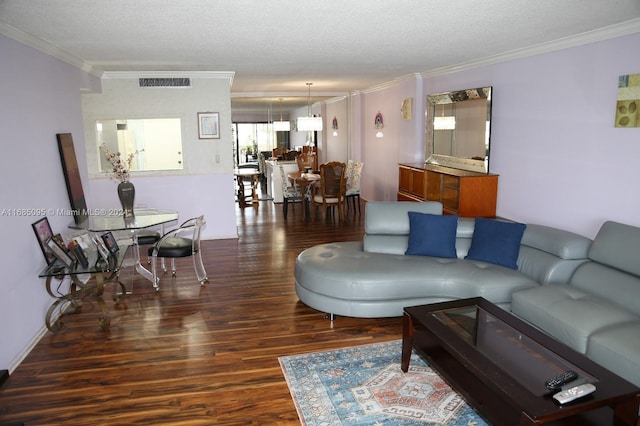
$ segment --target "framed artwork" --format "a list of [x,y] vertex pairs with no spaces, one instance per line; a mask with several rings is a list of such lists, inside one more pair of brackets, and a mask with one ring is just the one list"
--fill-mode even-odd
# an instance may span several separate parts
[[53,237],[53,233],[47,217],[45,217],[33,223],[32,226],[37,238],[41,249],[46,261],[47,265],[50,265],[55,262],[56,258],[52,251],[51,251],[47,245],[47,241]]
[[215,112],[197,112],[198,120],[198,134],[199,139],[220,139],[219,113]]
[[46,243],[47,247],[53,252],[54,256],[62,262],[65,266],[70,267],[74,266],[75,261],[64,248],[60,246],[54,238],[50,238]]
[[111,254],[114,254],[118,252],[119,248],[119,247],[112,233],[111,232],[107,232],[107,233],[101,235],[101,237],[106,247]]
[[640,127],[640,74],[619,75],[618,82],[618,93],[616,106],[615,127],[636,128]]

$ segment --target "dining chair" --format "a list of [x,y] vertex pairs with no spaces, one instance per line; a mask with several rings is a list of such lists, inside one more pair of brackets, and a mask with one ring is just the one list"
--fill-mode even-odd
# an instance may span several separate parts
[[284,219],[287,219],[288,207],[289,202],[302,202],[303,196],[300,189],[293,186],[289,185],[289,180],[286,174],[282,165],[278,165],[280,171],[282,183],[283,203],[283,213]]
[[346,166],[344,162],[328,162],[320,165],[320,182],[311,198],[311,204],[322,208],[325,217],[330,210],[332,212],[337,207],[339,220],[344,217],[344,206],[346,195],[346,180],[345,176]]
[[346,200],[348,210],[350,207],[350,199],[354,206],[354,213],[357,207],[358,214],[360,212],[360,183],[363,166],[363,162],[354,162],[353,160],[349,160],[347,167]]
[[296,161],[298,165],[299,172],[305,172],[307,168],[312,169],[310,170],[315,170],[316,164],[316,155],[312,151],[308,153],[302,153],[296,157]]
[[[194,269],[198,280],[202,286],[209,281],[203,264],[200,241],[201,230],[205,224],[204,215],[201,216],[190,219],[181,224],[179,227],[164,234],[156,244],[149,248],[149,254],[152,259],[152,273],[153,285],[156,291],[160,291],[159,278],[157,272],[157,258],[171,259],[171,263],[172,277],[176,276],[175,258],[192,257],[193,259]],[[164,272],[167,273],[163,263],[162,267]]]

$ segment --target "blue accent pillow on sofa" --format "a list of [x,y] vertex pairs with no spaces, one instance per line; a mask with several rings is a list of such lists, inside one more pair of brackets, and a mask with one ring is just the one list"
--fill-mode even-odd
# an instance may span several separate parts
[[410,230],[408,243],[408,247],[405,253],[407,255],[416,255],[431,256],[445,258],[456,258],[457,256],[455,243],[457,230],[458,216],[454,215],[437,215],[414,212],[408,212],[410,225]]
[[476,218],[472,241],[466,259],[478,260],[508,267],[512,269],[517,269],[517,262],[521,240],[525,229],[527,225],[520,223],[504,222],[495,220],[480,218]]

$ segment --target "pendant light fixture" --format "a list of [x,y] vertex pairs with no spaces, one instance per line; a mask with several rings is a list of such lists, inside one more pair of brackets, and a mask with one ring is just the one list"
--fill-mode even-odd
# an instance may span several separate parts
[[278,121],[273,121],[273,130],[276,131],[290,131],[290,122],[288,121],[283,121],[282,114],[282,102],[283,98],[279,98],[280,106],[280,120]]
[[323,127],[322,117],[313,117],[311,114],[311,97],[310,92],[312,83],[305,83],[308,87],[308,117],[298,117],[297,122],[297,129],[300,131],[322,131]]

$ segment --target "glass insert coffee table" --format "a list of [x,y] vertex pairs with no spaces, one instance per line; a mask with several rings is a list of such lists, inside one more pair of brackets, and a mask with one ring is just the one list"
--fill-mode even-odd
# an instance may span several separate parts
[[[426,359],[436,371],[492,424],[499,425],[573,424],[580,425],[594,425],[613,424],[637,426],[640,397],[640,388],[625,380],[483,298],[473,298],[404,308],[401,370],[408,371],[412,348]],[[568,388],[585,383],[593,383],[597,390],[588,396],[563,405],[558,404],[544,385],[546,380],[568,370],[578,372],[578,378],[563,387]]]

